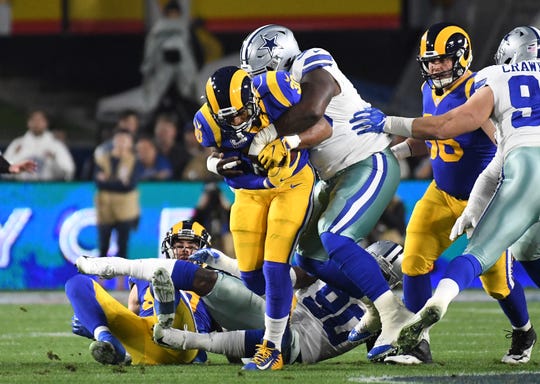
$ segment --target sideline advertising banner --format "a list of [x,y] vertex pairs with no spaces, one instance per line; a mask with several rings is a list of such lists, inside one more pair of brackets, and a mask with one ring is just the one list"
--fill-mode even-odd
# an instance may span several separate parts
[[[98,256],[96,221],[93,200],[95,186],[92,182],[69,183],[31,183],[1,182],[0,195],[2,203],[0,207],[0,290],[56,290],[64,288],[65,281],[77,272],[73,263],[79,255]],[[142,212],[138,228],[131,233],[129,244],[129,258],[151,258],[160,256],[160,241],[172,224],[180,220],[191,218],[195,207],[204,189],[204,183],[172,182],[168,183],[143,183],[139,185]],[[407,222],[417,200],[422,196],[429,182],[424,181],[401,181],[397,194],[405,204]],[[449,260],[462,252],[466,244],[466,239],[462,237],[446,251],[437,263],[431,282],[436,285]],[[517,262],[515,263],[516,276],[524,286],[534,286]],[[234,200],[233,193],[223,184],[221,189],[230,201]],[[116,254],[116,243],[113,235],[109,255]],[[477,278],[474,287],[481,287]]]

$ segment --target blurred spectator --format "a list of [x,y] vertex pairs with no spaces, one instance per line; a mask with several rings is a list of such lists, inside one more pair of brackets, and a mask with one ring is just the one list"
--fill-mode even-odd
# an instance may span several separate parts
[[403,202],[398,196],[394,196],[376,225],[368,237],[366,243],[371,244],[379,240],[388,240],[403,245],[406,229],[405,206]]
[[173,99],[168,101],[168,108],[174,107],[184,121],[191,117],[197,108],[197,97],[195,93],[195,82],[197,78],[198,68],[193,48],[191,44],[190,16],[176,0],[170,0],[163,8],[162,16],[153,26],[148,34],[145,42],[144,55],[141,70],[143,77],[143,95],[150,110],[160,110],[166,95]]
[[122,112],[114,128],[109,130],[105,129],[100,132],[102,140],[99,145],[95,148],[92,156],[86,159],[82,167],[81,174],[81,180],[93,180],[95,171],[95,161],[97,157],[100,157],[104,154],[111,151],[113,146],[112,131],[118,129],[125,130],[131,133],[134,138],[138,135],[140,127],[140,121],[138,113],[136,111],[128,109]]
[[183,171],[191,156],[190,155],[183,144],[178,142],[178,132],[177,119],[171,114],[160,114],[157,118],[154,127],[154,140],[161,155],[165,156],[171,165],[173,170],[172,178],[176,180],[181,180]]
[[206,166],[207,157],[212,153],[211,149],[201,146],[196,139],[194,132],[194,128],[192,123],[189,123],[184,130],[184,141],[185,147],[190,157],[190,159],[183,171],[182,180],[191,181],[214,181],[221,180],[221,177],[209,172]]
[[170,180],[172,177],[172,167],[168,160],[164,156],[160,154],[152,138],[144,136],[139,138],[136,144],[136,153],[138,161],[138,164],[136,168],[136,176],[139,181],[157,181]]
[[205,186],[203,194],[201,195],[197,204],[193,219],[203,225],[212,235],[212,246],[221,250],[232,257],[234,257],[234,248],[231,234],[229,226],[231,203],[222,192],[219,186],[216,182],[207,182]]
[[[131,133],[134,138],[136,138],[139,132],[140,122],[138,114],[133,110],[125,110],[120,116],[118,121],[114,129],[119,129],[126,130]],[[101,155],[103,151],[109,151],[113,148],[112,138],[109,138],[97,146],[94,153],[94,158]],[[104,136],[112,136],[107,134]]]
[[[135,176],[136,160],[133,147],[134,141],[132,134],[124,129],[117,129],[113,135],[111,151],[104,151],[95,158],[95,181],[97,188],[95,199],[95,204],[97,219],[98,237],[100,257],[106,257],[109,249],[112,231],[116,230],[118,250],[116,257],[128,258],[128,244],[130,231],[137,227],[140,213],[139,193],[137,187],[137,180]],[[118,281],[117,289],[122,289],[123,279]]]
[[10,175],[9,177],[19,180],[30,180],[49,181],[72,180],[75,173],[75,163],[71,154],[66,145],[55,138],[49,130],[49,119],[44,110],[37,109],[30,112],[27,121],[27,132],[22,136],[17,138],[10,143],[5,152],[5,159],[12,163],[17,163],[27,160],[33,160],[37,165],[37,169],[35,173],[20,173],[16,175]]

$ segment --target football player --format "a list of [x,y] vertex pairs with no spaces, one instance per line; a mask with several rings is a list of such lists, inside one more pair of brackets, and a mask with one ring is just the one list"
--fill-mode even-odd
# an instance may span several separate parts
[[[321,180],[316,187],[315,206],[307,227],[300,239],[296,257],[302,268],[353,297],[367,296],[373,302],[381,317],[382,331],[373,348],[368,353],[369,360],[380,360],[393,351],[399,329],[412,315],[392,292],[373,258],[358,243],[370,233],[394,195],[400,180],[400,172],[397,160],[389,149],[390,139],[387,135],[377,134],[359,137],[353,132],[350,121],[371,104],[363,100],[352,84],[340,70],[332,55],[322,48],[314,48],[301,52],[293,34],[289,29],[278,25],[266,25],[252,32],[243,42],[240,54],[241,66],[253,76],[271,70],[288,70],[302,88],[302,99],[293,106],[271,125],[257,134],[250,149],[251,154],[258,155],[258,159],[267,166],[280,162],[283,151],[276,151],[275,148],[291,149],[300,146],[310,148],[310,160]],[[314,124],[326,116],[332,125],[332,136],[315,145],[310,142],[321,136],[323,132]]]
[[[137,271],[124,274],[132,277],[128,309],[106,292],[103,288],[88,276],[76,275],[66,282],[66,293],[74,309],[73,332],[96,340],[89,346],[92,356],[99,362],[105,364],[129,363],[132,359],[134,364],[176,364],[205,360],[204,352],[198,356],[196,350],[184,351],[173,351],[162,348],[151,342],[152,334],[152,325],[156,322],[153,293],[150,285],[151,273],[142,281]],[[179,263],[175,273],[183,283],[179,286],[184,290],[177,292],[174,305],[175,319],[173,326],[187,327],[191,330],[199,332],[208,332],[219,329],[215,324],[223,324],[233,330],[235,325],[244,328],[262,327],[264,323],[263,313],[264,301],[248,290],[242,295],[235,293],[244,286],[238,279],[224,274],[219,275],[187,261],[188,257],[198,250],[210,246],[210,236],[201,224],[187,220],[176,223],[166,235],[162,243],[162,253],[166,258]],[[107,276],[115,267],[109,267],[109,262],[116,258],[89,258],[81,257],[78,263],[80,271]],[[218,312],[216,318],[209,314],[207,307],[224,307],[221,301],[223,297],[229,296],[233,291],[237,300],[228,306],[236,315],[241,314],[240,321],[231,322],[231,314]],[[106,271],[92,269],[93,263],[104,266]],[[150,263],[159,263],[160,259],[145,259]],[[249,313],[244,313],[242,305],[250,307]],[[258,311],[252,311],[252,307],[258,308]],[[200,296],[206,297],[200,301]],[[101,264],[96,260],[102,260]]]
[[[194,116],[195,135],[201,145],[212,148],[224,158],[233,158],[227,165],[231,172],[223,179],[234,190],[235,198],[231,210],[230,227],[241,277],[248,288],[260,295],[266,294],[266,325],[264,338],[252,362],[243,367],[248,370],[265,369],[282,369],[282,358],[280,352],[281,340],[287,324],[293,292],[289,274],[290,260],[299,235],[309,215],[315,175],[308,161],[308,153],[303,149],[287,150],[276,147],[274,151],[283,151],[283,161],[264,170],[248,157],[248,150],[255,134],[276,120],[288,109],[299,101],[301,96],[300,85],[286,72],[271,72],[251,79],[247,72],[237,67],[225,67],[218,70],[208,79],[205,90],[206,102]],[[327,133],[323,139],[331,134],[330,126],[323,117],[317,124],[320,130]],[[211,158],[215,167],[219,158]]]
[[[489,121],[477,130],[444,140],[426,140],[408,139],[392,148],[400,160],[410,156],[430,155],[434,178],[423,196],[416,204],[407,227],[404,249],[403,274],[404,301],[408,309],[416,313],[432,295],[430,274],[437,259],[452,243],[449,237],[452,226],[465,208],[473,185],[478,176],[491,160],[496,150],[493,140],[494,126]],[[422,87],[423,115],[440,115],[466,102],[474,92],[474,73],[469,70],[473,55],[470,38],[466,31],[458,25],[444,22],[435,24],[427,29],[420,40],[418,60],[424,80]],[[494,266],[480,276],[484,290],[497,301],[508,318],[514,331],[512,345],[523,354],[530,347],[529,343],[519,343],[518,335],[529,332],[531,338],[536,336],[529,319],[523,288],[512,276],[512,257],[505,251]],[[423,356],[417,352],[389,357],[387,361],[408,364],[416,364],[429,361],[430,354]],[[429,338],[427,333],[422,341],[421,351],[429,351]],[[502,362],[515,363],[514,353],[503,356]]]
[[[540,63],[540,31],[532,27],[518,27],[505,36],[495,57],[496,65],[485,68],[477,73],[475,79],[475,92],[464,104],[441,115],[418,118],[388,117],[374,108],[367,113],[370,124],[358,124],[360,133],[374,131],[424,139],[449,139],[476,130],[490,119],[495,123],[497,142],[500,147],[499,161],[504,172],[495,192],[480,216],[475,219],[476,225],[464,253],[451,261],[433,295],[413,318],[400,332],[398,343],[404,350],[418,343],[423,332],[443,317],[451,301],[478,276],[487,271],[496,264],[501,253],[537,224],[540,210],[539,200],[535,198],[540,180],[540,175],[536,170],[540,157],[540,121],[534,112],[540,103],[540,75],[538,71]],[[526,333],[520,332],[529,346],[520,356],[514,354],[514,342],[508,354],[512,363],[527,362],[530,358],[530,352],[536,340],[536,334],[526,338]],[[520,256],[529,261],[537,258],[536,252]]]
[[[175,316],[171,309],[172,292],[185,285],[184,280],[196,279],[198,272],[191,277],[178,271],[184,268],[183,263],[175,260],[152,259],[130,260],[115,257],[103,258],[81,258],[76,261],[80,272],[98,274],[109,278],[123,274],[130,274],[145,279],[152,279],[156,295],[156,300],[160,300],[158,317],[159,321],[154,327],[154,340],[162,346],[180,350],[199,349],[225,354],[230,358],[249,357],[256,353],[265,330],[257,327],[243,327],[242,318],[250,313],[264,314],[264,307],[259,305],[258,301],[254,301],[251,306],[252,312],[246,309],[240,313],[238,303],[248,290],[243,286],[232,293],[221,292],[222,300],[219,306],[207,305],[213,318],[221,318],[220,310],[230,314],[226,332],[215,332],[205,335],[168,326]],[[295,292],[296,303],[292,310],[291,323],[282,341],[283,358],[285,363],[314,363],[343,354],[361,343],[347,341],[348,330],[364,315],[365,307],[360,300],[352,298],[343,292],[309,276],[296,266],[291,272],[291,276],[297,288],[302,287]],[[392,287],[401,284],[401,246],[388,241],[381,241],[371,245],[367,250],[380,266]],[[205,248],[191,255],[189,259],[217,270],[205,272],[231,277],[219,270],[239,274],[235,260],[214,249]],[[209,286],[212,293],[201,298],[206,301],[216,288],[210,282]]]

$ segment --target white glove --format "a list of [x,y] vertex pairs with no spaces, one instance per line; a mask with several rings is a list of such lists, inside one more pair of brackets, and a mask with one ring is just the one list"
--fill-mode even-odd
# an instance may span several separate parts
[[449,238],[453,241],[459,237],[459,236],[465,232],[467,233],[467,238],[471,237],[473,230],[477,223],[478,219],[475,214],[471,214],[466,208],[460,217],[456,221],[451,231]]
[[275,140],[278,136],[277,132],[273,124],[269,125],[260,131],[255,135],[249,148],[248,155],[253,156],[257,156],[262,150],[265,147],[270,143]]

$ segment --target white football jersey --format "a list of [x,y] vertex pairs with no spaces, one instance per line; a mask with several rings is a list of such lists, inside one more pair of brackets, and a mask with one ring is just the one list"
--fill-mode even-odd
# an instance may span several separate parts
[[514,148],[524,146],[540,146],[540,61],[525,61],[510,65],[498,65],[487,67],[477,73],[475,87],[477,88],[487,85],[492,89],[494,97],[494,109],[491,117],[497,128],[496,139],[504,158]]
[[326,180],[334,176],[337,172],[369,157],[374,153],[379,152],[387,148],[391,140],[389,136],[385,134],[371,133],[358,135],[352,129],[353,125],[349,122],[353,117],[355,113],[369,107],[369,103],[363,100],[353,85],[341,71],[329,52],[320,48],[312,48],[301,53],[295,60],[292,66],[291,71],[293,78],[299,82],[306,73],[321,67],[329,72],[334,78],[341,88],[341,93],[333,97],[326,110],[325,114],[333,129],[332,136],[310,150],[310,161],[316,169],[320,178]]
[[314,363],[341,355],[355,347],[359,343],[352,343],[348,341],[349,331],[358,323],[365,312],[365,306],[359,301],[338,290],[332,288],[320,280],[318,280],[307,288],[296,291],[297,304],[292,314],[291,321],[291,330],[293,334],[293,349],[295,344],[301,352],[301,362],[306,363]]

